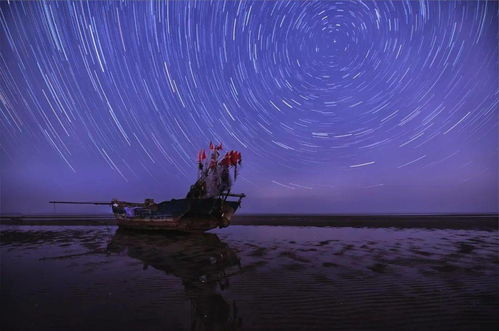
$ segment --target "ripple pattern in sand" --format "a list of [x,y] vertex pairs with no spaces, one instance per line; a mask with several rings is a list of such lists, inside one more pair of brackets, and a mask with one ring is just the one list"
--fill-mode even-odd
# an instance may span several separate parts
[[437,230],[374,228],[332,228],[261,226],[235,226],[202,236],[187,239],[119,234],[114,227],[40,227],[1,227],[0,246],[2,257],[2,325],[19,329],[164,329],[187,330],[279,329],[283,330],[334,329],[492,329],[497,326],[499,306],[499,241],[496,232],[461,230]]

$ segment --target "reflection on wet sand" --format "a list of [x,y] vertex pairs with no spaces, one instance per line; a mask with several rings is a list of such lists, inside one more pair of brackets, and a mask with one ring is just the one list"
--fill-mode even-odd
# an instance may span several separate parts
[[181,279],[185,289],[185,293],[191,302],[191,330],[235,330],[241,325],[241,320],[238,316],[236,302],[225,298],[218,290],[222,291],[229,286],[229,277],[241,270],[239,257],[228,245],[220,240],[216,234],[164,234],[133,232],[120,229],[116,232],[108,246],[108,251],[113,254],[126,252],[128,256],[141,261],[145,270],[150,266],[167,274],[171,274]]
[[116,232],[116,228],[96,226],[5,226],[0,228],[0,324],[4,330],[226,330],[242,329],[279,330],[330,329],[394,329],[496,330],[498,324],[497,309],[499,305],[497,276],[499,269],[497,232],[467,230],[364,228],[344,228],[237,226],[216,230],[215,234],[172,236],[157,234]]

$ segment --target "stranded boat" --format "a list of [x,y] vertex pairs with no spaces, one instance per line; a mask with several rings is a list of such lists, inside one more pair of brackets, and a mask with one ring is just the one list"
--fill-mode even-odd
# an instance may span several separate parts
[[209,153],[210,157],[206,157],[206,152],[202,149],[198,154],[198,167],[199,171],[198,178],[195,184],[191,186],[186,198],[155,203],[153,199],[145,199],[144,203],[127,202],[114,199],[110,202],[86,202],[50,201],[50,203],[77,204],[110,205],[120,228],[147,230],[164,230],[188,232],[203,232],[218,227],[227,227],[230,223],[232,216],[240,206],[245,194],[235,194],[230,192],[232,184],[231,173],[232,169],[234,181],[237,177],[238,168],[241,164],[241,154],[236,151],[229,151],[221,158],[222,144],[216,146],[210,143]]

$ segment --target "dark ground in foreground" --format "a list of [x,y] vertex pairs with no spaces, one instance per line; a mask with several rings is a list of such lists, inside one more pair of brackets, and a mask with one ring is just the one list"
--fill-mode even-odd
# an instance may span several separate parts
[[321,329],[361,330],[365,329],[396,330],[496,330],[499,322],[499,239],[496,231],[451,229],[260,226],[233,226],[204,234],[175,236],[120,231],[114,226],[17,226],[1,225],[0,230],[1,275],[0,302],[2,330],[298,330]]

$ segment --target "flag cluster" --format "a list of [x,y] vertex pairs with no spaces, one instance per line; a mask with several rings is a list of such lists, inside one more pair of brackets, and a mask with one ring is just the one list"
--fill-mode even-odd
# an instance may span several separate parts
[[237,168],[241,163],[242,159],[240,151],[231,150],[226,152],[224,156],[220,158],[221,153],[219,151],[223,150],[223,144],[215,145],[210,141],[209,149],[209,153],[211,153],[209,160],[206,163],[207,157],[206,150],[202,149],[198,152],[197,160],[198,164],[200,170],[207,169],[214,169],[220,166]]
[[222,156],[223,144],[216,145],[210,142],[208,151],[202,149],[197,153],[197,158],[199,173],[197,182],[191,187],[188,197],[203,198],[207,198],[221,195],[230,192],[232,182],[229,170],[234,169],[233,177],[235,181],[238,174],[238,168],[241,164],[242,160],[241,153],[235,150],[231,150],[227,152]]

